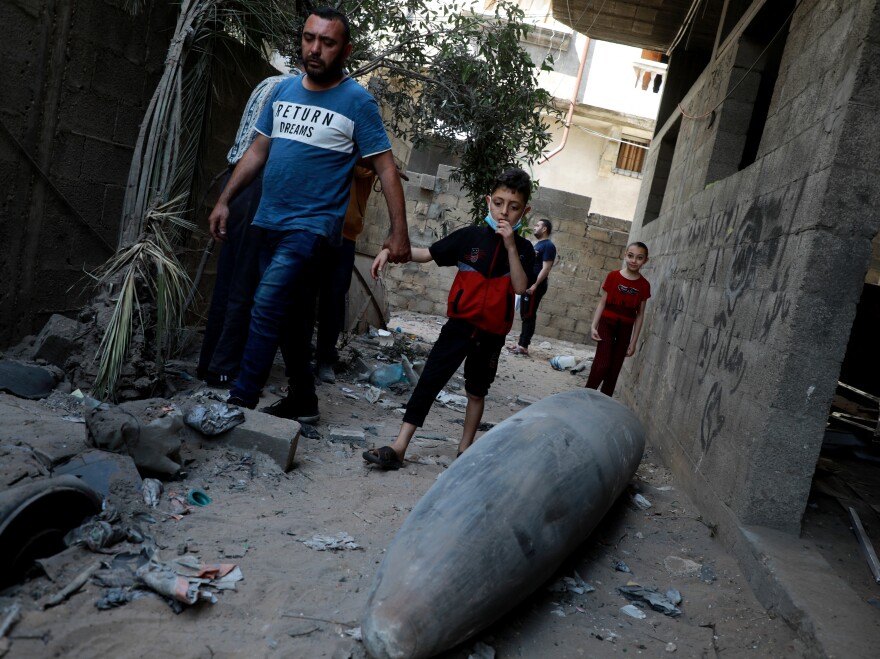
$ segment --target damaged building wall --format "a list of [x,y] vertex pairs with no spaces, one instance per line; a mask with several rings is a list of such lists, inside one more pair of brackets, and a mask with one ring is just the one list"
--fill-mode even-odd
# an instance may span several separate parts
[[[598,302],[601,285],[608,271],[620,267],[630,226],[628,221],[589,213],[590,198],[567,192],[541,187],[531,198],[530,225],[545,217],[553,223],[552,239],[557,248],[557,260],[550,275],[550,287],[541,304],[537,332],[541,336],[581,343],[590,343],[590,325],[593,312]],[[455,230],[470,223],[470,202],[459,185],[449,181],[450,167],[440,165],[436,176],[410,172],[410,182],[404,182],[410,237],[413,247],[426,247]],[[456,271],[452,268],[439,268],[433,264],[410,263],[405,265],[388,265],[384,276],[390,308],[446,316],[448,294]],[[358,252],[377,254],[389,228],[387,209],[381,194],[373,194],[368,208],[366,228],[358,242]],[[518,330],[519,318],[517,313],[514,331]]]
[[115,250],[125,184],[140,122],[161,72],[178,7],[168,2],[148,2],[138,16],[131,17],[114,1],[82,2],[75,0],[24,0],[0,3],[3,73],[0,77],[0,186],[5,190],[0,204],[0,347],[38,330],[52,313],[75,314],[83,301],[84,271],[104,262]]
[[[760,13],[748,12],[720,45],[717,55],[680,102],[685,114],[674,110],[656,134],[631,236],[649,243],[652,258],[645,272],[654,289],[636,358],[626,361],[622,397],[648,425],[652,442],[700,503],[706,516],[728,534],[739,525],[763,525],[793,532],[798,531],[823,437],[826,419],[880,223],[876,210],[880,197],[877,113],[880,102],[880,77],[875,66],[880,52],[880,12],[876,0],[754,2]],[[686,66],[687,52],[674,54],[670,66]]]

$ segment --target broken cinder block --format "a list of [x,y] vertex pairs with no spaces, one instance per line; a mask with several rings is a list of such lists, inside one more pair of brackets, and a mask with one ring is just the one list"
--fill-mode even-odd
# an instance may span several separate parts
[[46,323],[35,340],[32,360],[44,360],[48,363],[63,369],[68,358],[80,349],[77,340],[78,336],[83,329],[83,324],[59,314],[53,314]]
[[364,446],[366,446],[365,434],[363,430],[349,427],[331,426],[329,430],[329,441],[336,443],[349,443]]
[[293,468],[295,455],[301,430],[300,424],[296,421],[279,418],[265,413],[253,410],[245,410],[245,421],[219,436],[218,440],[241,449],[259,451],[269,456],[286,472]]

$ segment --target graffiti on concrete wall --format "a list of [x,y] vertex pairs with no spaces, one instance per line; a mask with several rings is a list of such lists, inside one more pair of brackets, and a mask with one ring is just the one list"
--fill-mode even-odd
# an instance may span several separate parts
[[[749,358],[749,342],[766,342],[778,324],[786,321],[791,310],[788,288],[793,260],[789,243],[796,236],[793,227],[804,186],[804,182],[712,215],[710,219],[689,231],[689,236],[699,242],[691,243],[691,249],[714,248],[716,256],[703,287],[720,295],[704,297],[716,304],[710,325],[703,329],[696,356],[698,385],[711,382],[702,409],[699,434],[701,452],[705,456],[725,425],[730,396],[739,390],[750,367]],[[679,313],[677,301],[673,314]]]
[[723,427],[726,419],[722,407],[722,398],[723,388],[720,382],[716,381],[711,388],[703,409],[700,425],[700,440],[703,456],[707,453],[711,444],[718,435]]

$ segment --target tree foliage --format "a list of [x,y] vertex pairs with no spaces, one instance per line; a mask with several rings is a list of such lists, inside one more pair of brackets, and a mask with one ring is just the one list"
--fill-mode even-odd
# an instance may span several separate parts
[[[459,157],[460,167],[452,176],[468,193],[473,221],[479,221],[485,214],[484,197],[497,173],[507,165],[530,165],[536,161],[551,139],[545,117],[557,115],[550,93],[538,86],[537,68],[550,69],[552,61],[534,63],[521,45],[531,26],[524,21],[524,11],[506,0],[493,3],[490,14],[481,13],[474,0],[460,0],[438,3],[427,0],[346,0],[336,5],[351,18],[354,48],[349,62],[352,77],[361,78],[386,109],[389,130],[419,147],[435,145]],[[300,5],[301,18],[308,14],[308,6]]]

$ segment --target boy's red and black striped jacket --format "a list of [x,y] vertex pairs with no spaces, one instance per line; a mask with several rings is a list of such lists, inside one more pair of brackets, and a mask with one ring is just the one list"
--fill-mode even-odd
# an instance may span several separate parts
[[[502,237],[487,225],[463,227],[429,247],[433,259],[438,265],[445,266],[457,265],[458,271],[449,293],[447,311],[448,317],[467,320],[482,330],[499,335],[506,335],[512,327],[514,316],[514,292],[511,280],[508,256]],[[533,271],[534,249],[529,241],[517,235],[516,245],[522,267],[527,274]]]

